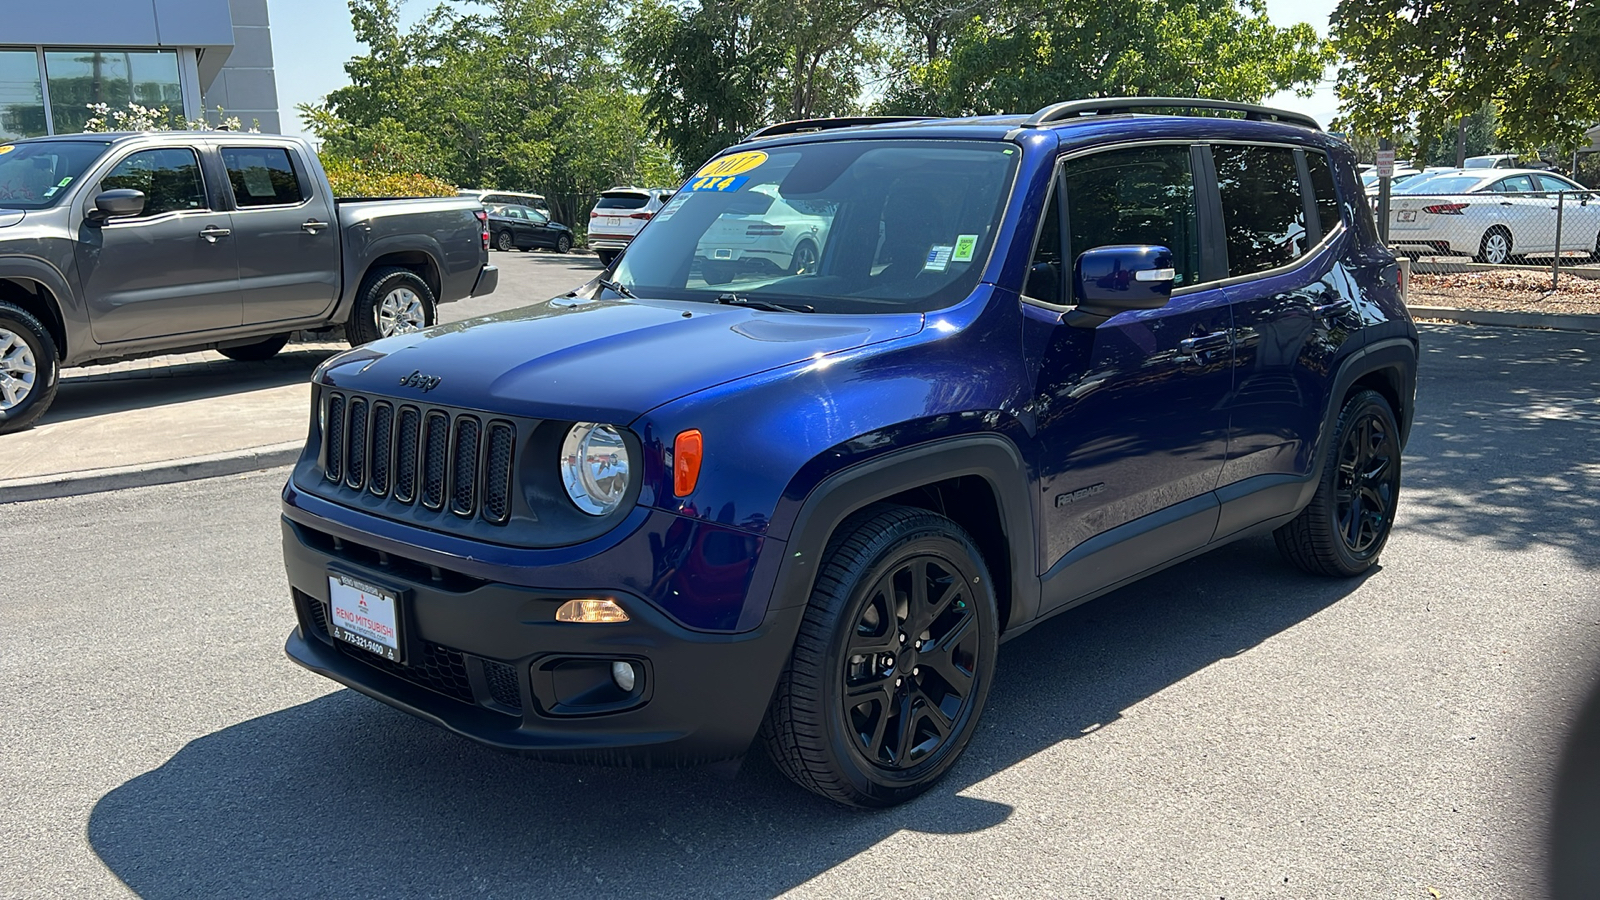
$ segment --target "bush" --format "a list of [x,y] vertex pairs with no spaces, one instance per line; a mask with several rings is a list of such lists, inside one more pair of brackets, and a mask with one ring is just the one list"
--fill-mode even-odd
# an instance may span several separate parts
[[383,171],[363,160],[340,157],[323,154],[321,160],[336,197],[348,198],[367,197],[448,197],[457,195],[456,187],[440,179],[417,173],[407,172]]

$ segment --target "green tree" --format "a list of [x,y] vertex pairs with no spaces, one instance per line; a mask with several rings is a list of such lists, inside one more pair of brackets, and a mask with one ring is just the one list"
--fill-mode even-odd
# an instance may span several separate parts
[[1261,0],[1141,0],[1117,3],[1089,0],[1048,3],[1037,0],[993,0],[985,5],[956,1],[941,9],[897,6],[907,54],[903,76],[893,80],[879,108],[887,112],[934,112],[951,115],[1030,111],[1057,101],[1098,96],[1197,96],[1256,102],[1276,91],[1294,89],[1307,95],[1332,57],[1310,24],[1279,28],[1270,21]]
[[1600,4],[1570,0],[1341,0],[1331,19],[1332,42],[1345,61],[1340,70],[1338,90],[1350,130],[1367,134],[1401,136],[1414,127],[1419,135],[1437,134],[1492,103],[1498,112],[1499,144],[1523,151],[1550,145],[1565,153],[1582,144],[1584,127],[1600,119]]

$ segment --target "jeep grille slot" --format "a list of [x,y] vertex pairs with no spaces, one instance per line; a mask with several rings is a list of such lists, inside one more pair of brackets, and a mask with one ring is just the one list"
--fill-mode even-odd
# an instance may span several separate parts
[[425,421],[426,433],[423,464],[422,504],[427,508],[437,510],[443,506],[446,481],[446,471],[448,462],[449,424],[448,415],[435,411],[429,413]]
[[373,404],[371,431],[371,451],[368,469],[368,488],[374,495],[383,496],[389,494],[393,436],[393,408],[391,404],[381,401]]
[[330,481],[337,482],[341,480],[343,471],[345,398],[340,394],[331,394],[328,400],[326,423],[324,463],[325,477]]
[[479,471],[480,423],[475,417],[461,416],[455,422],[455,437],[452,455],[452,496],[451,509],[458,515],[469,517],[474,514],[477,495],[476,484]]
[[396,453],[394,500],[408,504],[416,500],[417,464],[421,415],[416,407],[406,406],[401,409],[398,422],[398,432],[395,440]]
[[515,429],[511,423],[497,420],[489,424],[485,462],[483,510],[485,519],[496,524],[504,523],[509,518],[510,504],[511,467],[514,453]]
[[363,398],[357,397],[350,400],[345,484],[352,489],[359,490],[363,488],[368,450],[368,423],[367,418],[369,403]]
[[519,437],[529,435],[538,423],[532,420],[487,419],[473,412],[328,389],[323,398],[325,419],[320,456],[321,476],[315,491],[328,499],[392,518],[442,526],[438,515],[501,526],[511,524],[516,510],[517,482],[515,467]]

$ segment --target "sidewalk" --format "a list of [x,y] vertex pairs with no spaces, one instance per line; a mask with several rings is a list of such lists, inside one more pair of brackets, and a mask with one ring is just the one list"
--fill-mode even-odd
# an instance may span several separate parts
[[308,379],[319,362],[348,346],[341,342],[292,344],[272,360],[249,363],[231,361],[214,352],[175,355],[64,371],[57,399],[38,425],[22,432],[0,436],[0,504],[251,471],[289,463],[299,455],[310,417]]

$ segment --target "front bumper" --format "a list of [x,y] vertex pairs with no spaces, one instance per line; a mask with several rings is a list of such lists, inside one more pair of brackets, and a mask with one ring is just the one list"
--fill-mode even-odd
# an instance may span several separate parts
[[[300,627],[287,640],[286,653],[298,664],[402,710],[474,740],[506,750],[606,762],[691,763],[737,756],[749,747],[791,647],[804,607],[771,611],[757,629],[737,634],[699,632],[683,627],[634,594],[601,586],[592,591],[548,590],[493,582],[406,562],[332,537],[284,518],[284,557]],[[330,571],[346,573],[395,591],[400,597],[401,636],[408,665],[398,665],[333,639],[327,630]],[[555,609],[568,598],[613,597],[630,613],[629,623],[594,625],[555,622]],[[640,678],[632,694],[605,690],[604,679],[613,660],[632,662]]]

